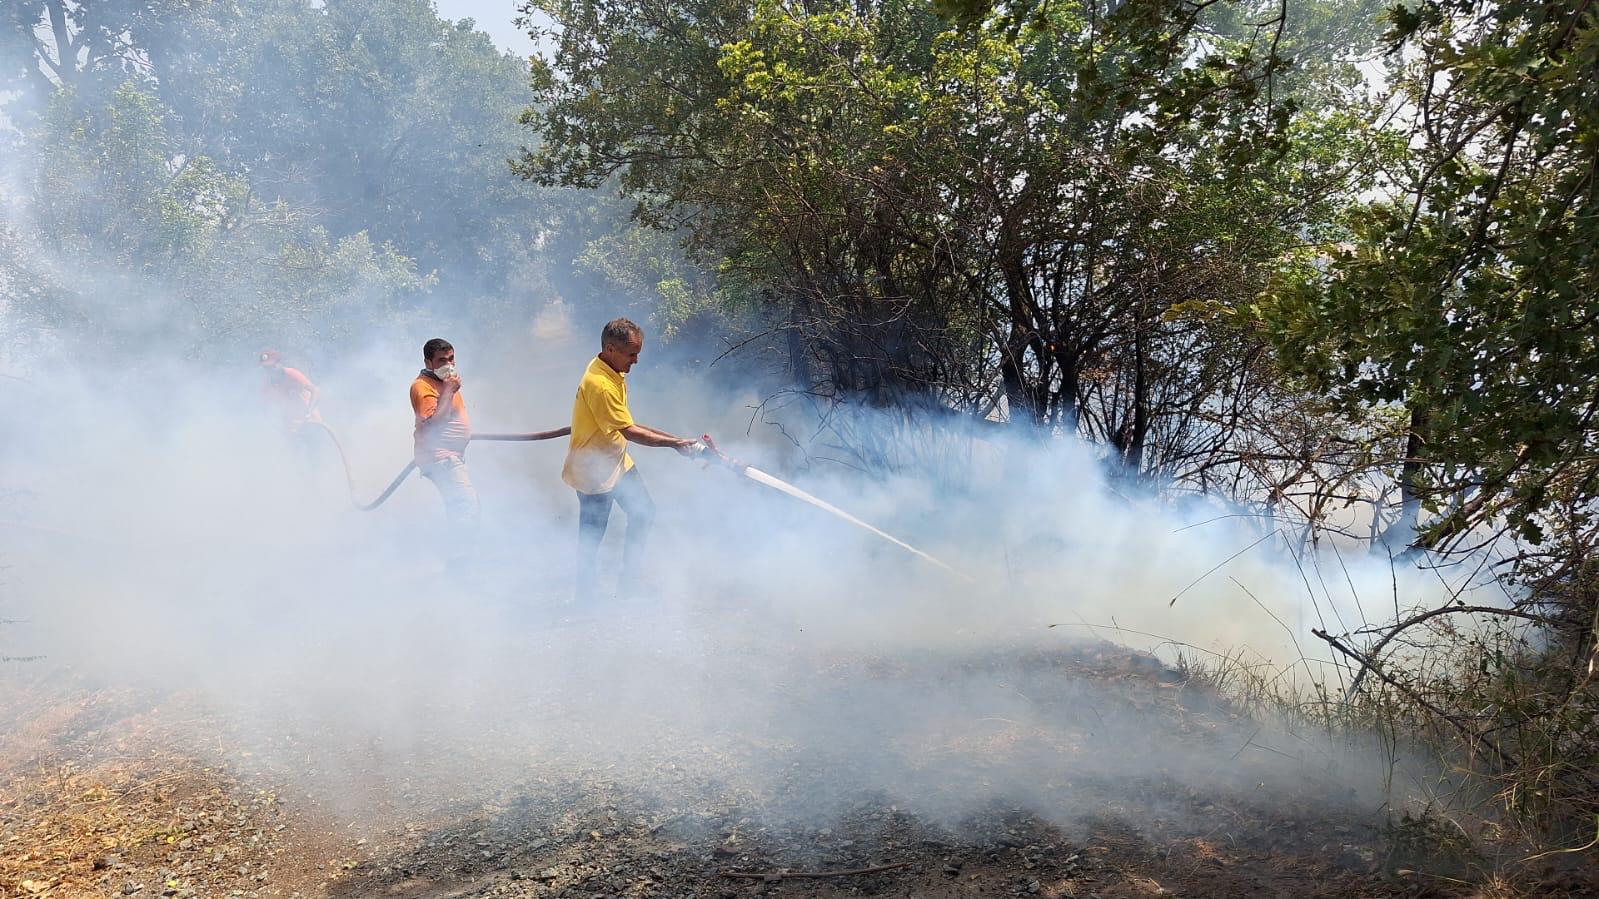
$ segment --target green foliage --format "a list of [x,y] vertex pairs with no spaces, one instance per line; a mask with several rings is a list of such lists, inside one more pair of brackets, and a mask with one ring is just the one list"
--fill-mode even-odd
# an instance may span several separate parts
[[[6,104],[5,114],[21,132],[11,162],[30,175],[9,208],[23,211],[6,248],[10,269],[54,285],[48,289],[7,288],[6,305],[32,327],[68,327],[105,345],[134,327],[177,327],[186,339],[220,353],[246,342],[330,339],[354,326],[408,313],[432,282],[476,299],[467,313],[504,314],[542,281],[541,237],[551,220],[548,199],[510,176],[505,167],[522,142],[515,119],[526,99],[526,63],[499,51],[469,23],[441,21],[428,0],[339,0],[318,5],[292,0],[25,0],[0,19],[5,59],[25,62],[4,84],[25,89]],[[150,292],[168,297],[140,313],[135,308]]]
[[596,186],[615,178],[646,224],[684,232],[697,259],[719,271],[729,301],[756,300],[802,388],[837,398],[947,408],[982,416],[1002,407],[1013,420],[1083,431],[1110,444],[1136,470],[1176,472],[1196,443],[1214,439],[1210,425],[1193,425],[1257,344],[1229,321],[1167,313],[1211,303],[1231,308],[1251,297],[1279,257],[1309,232],[1322,232],[1355,170],[1375,161],[1359,119],[1271,89],[1285,61],[1258,41],[1204,32],[1193,8],[1154,2],[1049,5],[1028,28],[951,27],[918,2],[861,5],[697,0],[660,5],[621,0],[554,0],[538,5],[562,26],[553,60],[535,66],[540,103],[523,114],[542,142],[522,157],[516,170],[546,184]]
[[230,208],[242,200],[247,188],[241,181],[223,176],[208,158],[183,159],[165,122],[158,98],[129,82],[113,92],[105,105],[84,109],[68,94],[60,95],[45,120],[32,156],[38,162],[33,190],[41,237],[61,252],[93,253],[100,248],[110,251],[110,262],[160,271],[179,263],[185,255],[204,251],[207,238],[220,228]]
[[600,235],[588,243],[574,261],[577,272],[599,278],[613,295],[633,299],[631,304],[616,309],[616,314],[654,320],[662,337],[670,341],[686,330],[703,335],[708,319],[714,326],[735,302],[718,285],[715,274],[685,260],[680,248],[670,234],[634,227],[623,227],[612,233]]
[[7,114],[14,119],[37,112],[57,87],[65,87],[90,104],[104,101],[128,78],[138,75],[152,56],[160,54],[174,19],[191,10],[221,7],[221,0],[10,0],[0,18],[0,91],[26,91],[42,102],[10,107]]
[[344,335],[357,305],[369,316],[394,311],[394,300],[425,285],[411,260],[360,233],[336,239],[285,204],[260,205],[244,178],[224,174],[208,156],[184,156],[157,96],[130,82],[115,90],[104,105],[85,106],[69,93],[59,94],[28,143],[34,178],[29,232],[11,231],[0,249],[5,255],[7,312],[28,326],[67,331],[102,352],[125,352],[157,334],[181,342],[193,352],[224,355],[268,340],[325,341]]
[[1426,627],[1402,628],[1407,652],[1374,659],[1387,675],[1360,704],[1399,711],[1409,733],[1436,745],[1494,798],[1501,822],[1524,825],[1529,843],[1566,843],[1570,852],[1592,852],[1592,823],[1599,814],[1599,713],[1594,677],[1599,629],[1599,591],[1595,591],[1598,385],[1599,193],[1593,175],[1599,168],[1599,12],[1588,3],[1431,0],[1395,6],[1388,15],[1399,68],[1398,133],[1408,152],[1374,199],[1348,211],[1343,237],[1287,260],[1257,310],[1283,367],[1331,408],[1358,419],[1377,413],[1402,423],[1407,440],[1386,464],[1402,488],[1406,511],[1399,523],[1404,541],[1450,551],[1497,539],[1514,548],[1500,574],[1518,585],[1510,615],[1531,616],[1535,630],[1457,627],[1448,621],[1464,610],[1446,606]]
[[1404,82],[1412,115],[1412,160],[1387,198],[1364,205],[1346,219],[1351,241],[1314,266],[1298,265],[1282,274],[1265,314],[1282,359],[1318,391],[1350,411],[1378,404],[1401,404],[1412,413],[1414,478],[1406,486],[1433,515],[1422,540],[1446,544],[1481,523],[1506,522],[1523,538],[1537,543],[1545,526],[1537,518],[1561,489],[1591,496],[1599,471],[1592,464],[1599,391],[1595,290],[1599,287],[1599,200],[1592,175],[1599,161],[1599,89],[1591,74],[1599,53],[1599,25],[1592,10],[1554,2],[1474,3],[1463,0],[1396,8],[1394,36],[1414,60]]
[[168,52],[152,57],[152,72],[194,152],[209,156],[226,171],[245,174],[277,200],[319,208],[325,228],[336,234],[368,230],[377,240],[391,243],[448,282],[501,291],[526,256],[546,218],[545,201],[506,174],[506,161],[519,150],[521,136],[514,120],[526,100],[527,64],[494,48],[486,35],[463,23],[440,20],[430,0],[338,0],[319,10],[297,0],[254,0],[246,4],[209,4],[173,23],[182,38],[167,36]]

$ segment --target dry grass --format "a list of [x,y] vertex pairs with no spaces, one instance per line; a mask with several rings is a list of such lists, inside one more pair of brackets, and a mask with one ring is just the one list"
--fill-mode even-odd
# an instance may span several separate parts
[[1479,896],[1599,895],[1599,691],[1571,665],[1571,646],[1533,640],[1525,629],[1497,626],[1462,629],[1452,621],[1440,620],[1430,633],[1407,636],[1405,650],[1386,659],[1381,677],[1367,677],[1353,693],[1335,692],[1314,673],[1317,662],[1304,658],[1284,666],[1179,647],[1175,662],[1184,677],[1219,692],[1248,713],[1302,732],[1320,732],[1331,745],[1346,744],[1380,752],[1388,768],[1390,851],[1386,866],[1391,874],[1468,885]]
[[250,789],[227,766],[174,749],[181,746],[150,708],[124,695],[97,691],[63,703],[52,689],[9,691],[0,712],[23,725],[0,739],[0,897],[288,895],[326,877],[286,851],[291,821],[270,790]]

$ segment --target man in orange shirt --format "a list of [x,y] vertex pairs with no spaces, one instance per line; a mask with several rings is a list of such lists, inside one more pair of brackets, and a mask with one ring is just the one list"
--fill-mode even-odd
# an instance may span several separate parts
[[415,417],[414,448],[416,465],[423,475],[434,484],[443,499],[447,521],[453,531],[451,561],[458,562],[465,556],[478,523],[479,503],[464,461],[464,454],[471,437],[471,424],[460,389],[461,381],[455,369],[455,354],[452,344],[436,337],[423,344],[424,366],[410,387],[410,401]]
[[281,416],[287,433],[294,436],[305,423],[318,423],[322,421],[317,407],[318,389],[302,372],[294,368],[283,365],[281,353],[274,349],[262,350],[259,356],[259,364],[265,377],[262,389],[265,399],[277,407]]
[[574,403],[569,449],[562,473],[563,480],[577,492],[579,501],[579,533],[575,596],[586,600],[592,593],[597,580],[597,551],[605,533],[613,501],[627,514],[627,529],[622,569],[636,576],[654,514],[654,503],[626,448],[628,441],[654,447],[671,447],[690,457],[697,452],[696,440],[679,437],[635,422],[628,408],[625,376],[637,361],[643,345],[642,328],[627,319],[615,319],[603,328],[601,352],[590,362],[579,385]]

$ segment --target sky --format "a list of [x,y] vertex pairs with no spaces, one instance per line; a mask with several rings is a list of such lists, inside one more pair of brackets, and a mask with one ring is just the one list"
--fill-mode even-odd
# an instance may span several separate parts
[[465,18],[473,18],[478,29],[487,32],[498,46],[524,57],[532,55],[535,49],[535,42],[511,22],[516,16],[516,0],[435,0],[440,16],[453,21]]

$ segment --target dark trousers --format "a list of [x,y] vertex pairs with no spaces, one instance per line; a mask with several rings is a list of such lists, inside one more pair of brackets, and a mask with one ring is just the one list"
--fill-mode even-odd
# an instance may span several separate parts
[[605,534],[613,503],[620,505],[627,518],[627,526],[621,579],[638,575],[655,512],[655,506],[642,477],[635,467],[623,474],[614,488],[607,493],[593,494],[578,493],[579,507],[579,522],[576,593],[580,599],[592,596],[597,580],[597,556],[599,546]]

